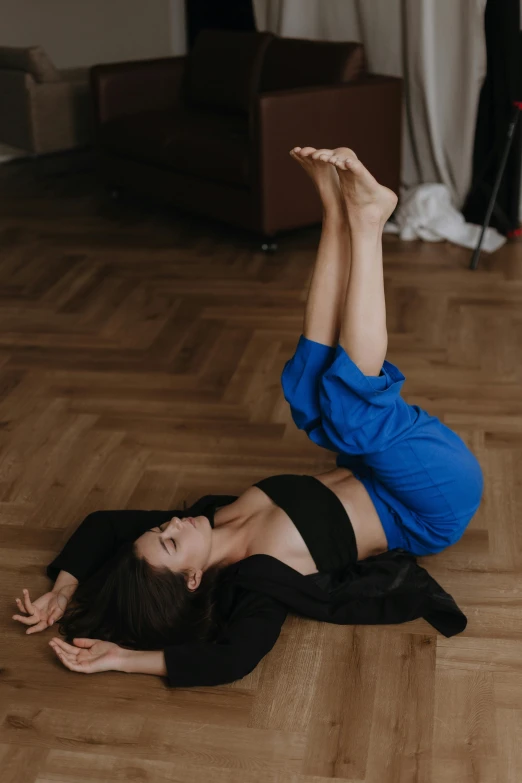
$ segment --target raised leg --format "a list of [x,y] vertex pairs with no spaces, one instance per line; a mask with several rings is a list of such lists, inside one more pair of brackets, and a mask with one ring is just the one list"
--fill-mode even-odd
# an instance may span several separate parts
[[318,158],[321,152],[331,153],[331,150],[317,150],[312,147],[296,147],[290,153],[293,158],[302,165],[312,179],[322,201],[323,207],[323,218],[322,231],[315,264],[310,282],[304,317],[303,334],[307,339],[329,346],[335,346],[339,340],[343,309],[350,270],[350,238],[336,167]]
[[397,205],[397,195],[389,189],[380,185],[357,158],[354,152],[346,147],[322,152],[320,159],[331,163],[337,168],[351,242],[351,267],[342,316],[339,342],[351,359],[365,375],[379,376],[387,351],[387,334],[383,271],[382,234],[385,223]]

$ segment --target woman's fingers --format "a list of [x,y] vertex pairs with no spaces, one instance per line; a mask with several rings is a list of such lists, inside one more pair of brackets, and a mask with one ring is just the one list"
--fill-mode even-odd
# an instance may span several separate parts
[[80,652],[82,648],[73,646],[67,643],[62,639],[55,636],[51,641],[68,653],[74,654],[76,656]]
[[29,614],[34,614],[36,610],[35,609],[32,605],[29,597],[29,593],[27,589],[23,589],[24,600],[26,609]]
[[61,648],[54,647],[55,654],[64,665],[68,668],[76,671],[81,670],[78,665],[72,657],[64,652]]
[[19,609],[19,610],[24,612],[26,611],[24,606],[19,598],[15,598],[16,602]]
[[88,662],[80,663],[76,660],[74,656],[66,653],[63,649],[54,646],[53,648],[57,656],[62,663],[68,668],[73,671],[84,673],[89,673],[90,665]]
[[53,609],[50,613],[48,617],[48,621],[49,625],[50,625],[63,616],[64,612],[60,607]]
[[30,628],[26,631],[26,635],[27,635],[41,631],[47,628],[47,622],[44,620],[41,621],[37,624]]
[[93,646],[96,642],[101,641],[97,639],[83,638],[75,638],[74,640],[76,645],[85,648],[89,648]]
[[63,657],[63,659],[74,663],[78,661],[76,661],[76,656],[64,650],[56,645],[57,646],[53,646],[53,648],[57,654],[58,654]]
[[31,616],[31,617],[22,616],[18,615],[15,615],[11,618],[17,620],[26,625],[32,625],[36,622],[38,622],[38,619]]
[[38,601],[34,604],[31,602],[28,590],[24,589],[23,591],[25,606],[18,597],[15,600],[20,611],[25,613],[22,615],[13,615],[12,619],[19,621],[23,624],[33,626],[30,633],[34,633],[40,631],[53,624],[55,620],[62,616],[63,612],[59,607],[54,607],[49,613],[48,602],[42,601],[42,606],[38,606]]
[[34,625],[40,622],[40,617],[36,614],[28,617],[26,616],[15,615],[11,618],[17,620],[26,625]]
[[77,657],[75,654],[65,649],[59,644],[55,642],[50,642],[49,644],[55,652],[61,659],[73,662],[75,662]]
[[20,611],[24,612],[28,612],[28,614],[33,614],[35,610],[32,606],[28,596],[28,593],[26,589],[23,589],[23,595],[25,603],[25,606],[19,598],[15,599],[18,607]]

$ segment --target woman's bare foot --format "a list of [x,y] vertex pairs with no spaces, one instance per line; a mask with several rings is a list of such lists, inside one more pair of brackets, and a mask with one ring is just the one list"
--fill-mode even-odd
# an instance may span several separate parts
[[362,219],[366,222],[384,225],[395,209],[398,199],[397,195],[387,187],[380,185],[357,157],[353,150],[343,147],[332,150],[321,150],[320,160],[334,165],[338,172],[340,187],[346,207],[349,221]]
[[319,153],[331,153],[331,150],[318,150],[312,147],[295,147],[290,152],[291,157],[300,164],[312,179],[322,201],[326,213],[344,218],[344,207],[337,170],[335,166],[319,158]]

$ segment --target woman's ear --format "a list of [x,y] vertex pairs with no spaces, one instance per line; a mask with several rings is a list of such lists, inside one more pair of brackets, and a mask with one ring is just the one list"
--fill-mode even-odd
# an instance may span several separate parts
[[203,572],[199,569],[190,573],[186,580],[188,589],[192,590],[196,590],[199,586],[201,582]]

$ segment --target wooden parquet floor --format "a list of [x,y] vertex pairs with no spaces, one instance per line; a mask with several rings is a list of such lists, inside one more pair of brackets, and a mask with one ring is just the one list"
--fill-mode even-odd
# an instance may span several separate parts
[[256,783],[411,783],[517,783],[522,780],[522,245],[511,244],[482,260],[476,273],[468,269],[470,252],[448,244],[407,243],[385,236],[385,275],[390,358],[406,374],[404,397],[438,416],[464,439],[482,463],[486,481],[483,503],[460,542],[442,553],[418,559],[455,599],[469,618],[466,632],[447,640],[423,620],[395,626],[337,626],[289,615],[276,646],[247,678],[218,688],[169,689],[160,677],[112,672],[85,676],[65,669],[48,646],[51,630],[30,636],[11,618],[24,586],[36,597],[51,587],[44,569],[86,513],[101,508],[172,508],[211,492],[238,494],[260,478],[281,472],[319,472],[335,466],[335,455],[314,445],[294,426],[280,386],[280,373],[298,341],[319,232],[314,228],[283,237],[276,255],[263,255],[249,235],[135,200],[113,203],[87,170],[72,175],[44,173],[35,161],[0,167],[0,537],[2,616],[0,675],[0,776],[2,783],[98,783],[121,780]]

